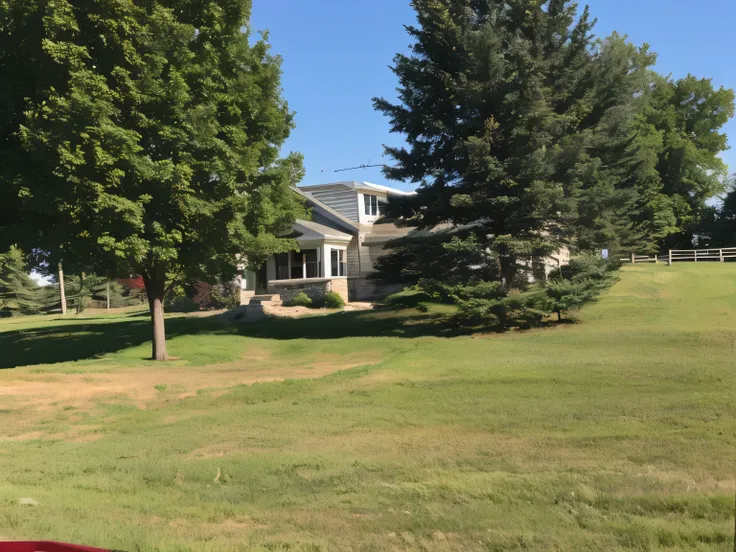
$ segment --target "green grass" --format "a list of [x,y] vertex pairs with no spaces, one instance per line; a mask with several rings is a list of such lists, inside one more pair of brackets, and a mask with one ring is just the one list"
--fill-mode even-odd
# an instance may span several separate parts
[[[0,538],[57,539],[130,551],[335,550],[727,551],[732,550],[736,393],[736,265],[627,266],[618,285],[582,313],[582,323],[504,335],[457,335],[444,319],[450,307],[429,305],[371,312],[354,312],[237,326],[215,319],[170,318],[170,354],[181,359],[164,365],[147,362],[149,329],[143,316],[0,320],[0,389]],[[17,504],[24,496],[40,502],[38,507]]]

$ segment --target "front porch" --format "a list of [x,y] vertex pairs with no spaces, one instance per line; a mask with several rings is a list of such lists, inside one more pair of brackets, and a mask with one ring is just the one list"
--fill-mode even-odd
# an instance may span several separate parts
[[353,237],[349,235],[311,221],[297,221],[294,226],[299,249],[270,256],[259,272],[247,271],[243,279],[243,302],[255,295],[264,293],[280,295],[282,301],[287,304],[298,292],[304,292],[313,300],[318,301],[331,291],[337,293],[348,303],[347,266],[347,248]]

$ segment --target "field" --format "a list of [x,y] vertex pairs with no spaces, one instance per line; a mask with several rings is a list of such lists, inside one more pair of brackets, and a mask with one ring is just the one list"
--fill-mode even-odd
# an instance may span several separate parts
[[144,360],[150,349],[148,319],[138,314],[0,320],[0,538],[63,540],[130,551],[331,550],[732,551],[736,425],[736,265],[686,264],[675,266],[627,266],[620,281],[600,302],[583,310],[580,323],[505,335],[454,335],[445,323],[443,307],[346,313],[235,326],[216,318],[169,318],[170,353],[180,359],[161,365]]

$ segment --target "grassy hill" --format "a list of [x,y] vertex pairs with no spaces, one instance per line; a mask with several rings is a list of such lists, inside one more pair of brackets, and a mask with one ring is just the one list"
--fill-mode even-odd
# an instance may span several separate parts
[[[170,353],[182,359],[161,366],[144,360],[149,349],[147,320],[140,316],[0,320],[0,407],[0,539],[50,538],[135,551],[322,550],[645,551],[670,550],[732,550],[736,410],[736,265],[681,265],[625,267],[620,284],[582,314],[583,323],[498,336],[457,336],[444,324],[442,307],[340,314],[235,327],[214,319],[170,319]],[[19,505],[20,498],[33,498],[38,506]]]

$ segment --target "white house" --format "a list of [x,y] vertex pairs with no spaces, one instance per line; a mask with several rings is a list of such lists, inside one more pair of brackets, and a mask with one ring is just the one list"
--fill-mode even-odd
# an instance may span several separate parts
[[[384,248],[388,241],[408,235],[414,228],[401,228],[381,220],[382,210],[392,197],[410,196],[416,193],[365,182],[348,181],[327,184],[294,188],[295,192],[303,196],[312,212],[312,221],[297,220],[291,230],[300,250],[270,256],[260,271],[246,271],[242,280],[241,302],[246,305],[255,295],[279,295],[285,302],[301,291],[316,299],[331,291],[338,293],[347,302],[377,300],[400,290],[402,286],[385,285],[370,277],[376,270],[376,260],[386,252]],[[546,275],[569,262],[569,250],[566,247],[543,261]]]
[[295,188],[295,192],[303,196],[312,212],[312,221],[296,220],[292,231],[300,250],[270,256],[261,271],[246,271],[242,283],[242,302],[247,303],[253,295],[278,294],[286,302],[301,290],[315,299],[330,291],[338,293],[347,301],[367,301],[380,298],[397,291],[397,287],[383,286],[368,276],[375,271],[375,262],[384,252],[384,246],[390,240],[407,235],[413,229],[397,227],[393,224],[382,222],[378,224],[383,208],[391,197],[408,196],[415,193],[364,182],[348,181]]

